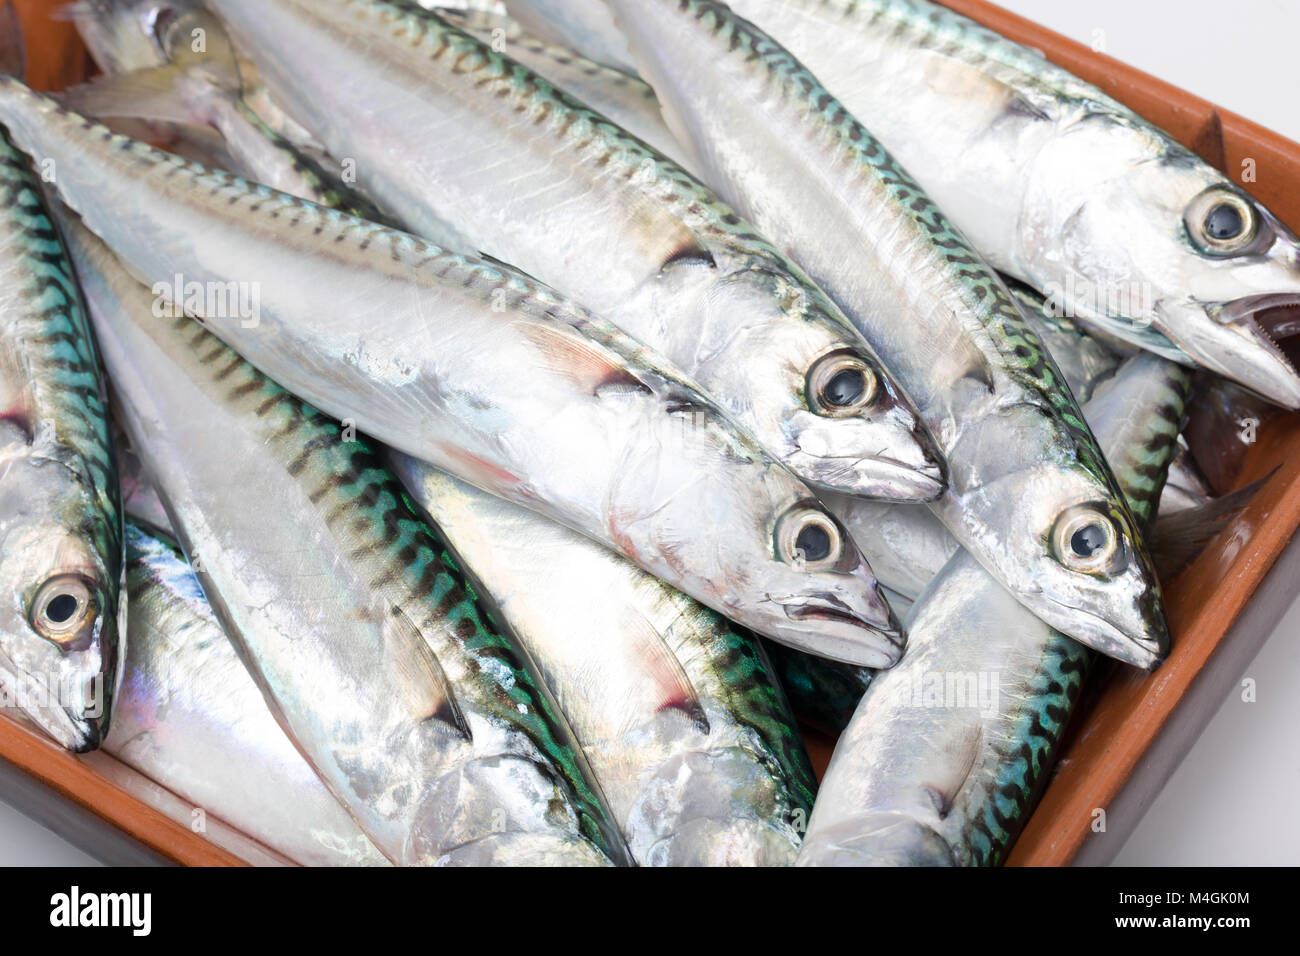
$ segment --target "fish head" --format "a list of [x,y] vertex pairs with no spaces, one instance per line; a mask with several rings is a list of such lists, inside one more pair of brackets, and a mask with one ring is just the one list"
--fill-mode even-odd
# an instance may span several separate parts
[[[1148,670],[1155,667],[1168,652],[1169,635],[1156,573],[1131,512],[1093,468],[1062,453],[1052,460],[1045,454],[1034,467],[1009,468],[1007,474],[986,473],[969,495],[980,500],[959,517],[966,536],[995,536],[1003,545],[996,549],[979,549],[998,564],[994,574],[1037,616],[1057,630],[1106,655]],[[978,526],[979,515],[997,515],[996,527]]]
[[171,59],[169,49],[175,45],[175,29],[180,19],[203,11],[203,0],[78,0],[62,10],[63,17],[72,20],[97,65],[106,73],[115,74],[163,66]]
[[767,601],[758,608],[759,619],[746,623],[778,641],[805,652],[859,666],[877,668],[889,668],[901,658],[905,641],[903,630],[866,561],[840,522],[818,501],[806,497],[774,515],[762,589]]
[[741,433],[722,414],[699,401],[692,407],[688,401],[699,393],[684,392],[671,399],[678,421],[663,429],[660,449],[634,466],[622,468],[607,497],[612,503],[608,536],[618,549],[657,577],[674,582],[688,595],[756,632],[808,653],[862,666],[885,667],[897,661],[902,654],[903,634],[869,566],[843,526],[797,477]]
[[1167,142],[1157,159],[1136,130],[1132,148],[1119,150],[1122,166],[1107,160],[1082,206],[1060,210],[1059,240],[1051,255],[1063,258],[1067,277],[1076,277],[1081,287],[1065,290],[1066,305],[1081,300],[1080,318],[1096,318],[1104,329],[1174,360],[1191,360],[1286,408],[1300,408],[1300,375],[1273,339],[1264,313],[1279,306],[1300,305],[1300,240],[1253,197],[1189,151]]
[[933,501],[947,485],[943,458],[914,405],[869,346],[839,315],[837,308],[812,286],[763,269],[745,269],[731,274],[712,288],[709,305],[710,321],[734,346],[734,337],[745,337],[748,370],[736,369],[736,394],[745,395],[753,412],[746,420],[762,445],[777,454],[799,476],[814,485],[847,494],[898,501]]
[[121,669],[121,623],[118,618],[120,575],[95,539],[96,510],[88,490],[78,474],[58,459],[19,455],[0,462],[0,700],[16,708],[68,750],[81,753],[97,748],[107,734],[110,705]]

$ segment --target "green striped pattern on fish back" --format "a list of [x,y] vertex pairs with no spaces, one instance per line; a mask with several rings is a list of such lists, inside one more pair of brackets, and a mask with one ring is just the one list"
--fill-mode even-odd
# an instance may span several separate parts
[[1202,162],[1197,156],[1098,88],[1046,59],[1040,52],[1014,41],[941,4],[922,0],[785,0],[806,9],[813,9],[832,22],[838,18],[847,29],[882,35],[888,33],[904,38],[918,49],[936,52],[972,65],[995,77],[1004,71],[1014,75],[1014,82],[1020,89],[1033,88],[1037,107],[1047,98],[1057,100],[1062,109],[1071,108],[1089,114],[1105,114],[1110,120],[1146,134],[1171,160]]
[[[953,807],[948,818],[959,822],[960,833],[949,835],[951,845],[970,856],[961,862],[973,865],[996,865],[1002,861],[1036,803],[1056,755],[1060,740],[1095,655],[1078,643],[1053,630],[1037,670],[1024,682],[1025,693],[1017,698],[1010,731],[998,736],[994,746],[1000,750],[995,778],[982,787],[964,787],[959,805]],[[1182,426],[1191,384],[1191,371],[1176,363],[1160,362],[1160,378],[1146,393],[1151,404],[1144,431],[1120,448],[1112,448],[1110,458],[1129,505],[1138,521],[1146,527],[1154,516]]]
[[[945,838],[958,854],[961,865],[988,866],[999,864],[1012,845],[1037,802],[1059,750],[1059,745],[1094,658],[1091,650],[1054,630],[1042,649],[1042,657],[1033,673],[1016,681],[1017,695],[997,733],[988,743],[995,753],[981,761],[995,768],[994,775],[967,782],[946,816]],[[1002,695],[1003,706],[1007,706],[1007,694]]]
[[409,233],[250,181],[223,170],[211,168],[114,132],[101,123],[71,111],[52,98],[26,88],[20,81],[0,74],[0,95],[27,97],[45,123],[68,124],[86,132],[88,148],[103,148],[105,161],[118,161],[148,179],[156,180],[160,189],[171,189],[173,179],[183,181],[198,203],[206,203],[210,212],[260,222],[272,221],[290,235],[297,229],[333,240],[338,251],[366,257],[378,269],[389,269],[411,283],[436,278],[455,286],[477,289],[485,300],[505,308],[562,322],[639,367],[658,376],[660,390],[671,390],[683,408],[700,399],[698,389],[648,347],[548,286],[510,268],[450,251]]
[[790,801],[787,810],[792,816],[784,822],[797,826],[807,825],[817,787],[813,771],[787,697],[757,636],[709,610],[700,608],[709,619],[714,651],[708,656],[719,677],[717,692],[725,701],[737,720],[757,735],[766,752],[759,754],[774,778],[780,780]]
[[358,191],[350,188],[281,134],[275,131],[240,98],[233,103],[240,116],[270,144],[281,159],[294,173],[301,198],[364,219],[379,223],[388,223],[387,219],[372,202]]
[[1192,370],[1178,363],[1162,362],[1162,379],[1155,385],[1151,410],[1145,422],[1145,432],[1141,440],[1122,448],[1112,449],[1108,459],[1140,526],[1147,528],[1154,519],[1170,466],[1177,450],[1177,439],[1185,423],[1192,382]]
[[518,112],[531,114],[539,133],[565,142],[566,151],[603,179],[615,174],[628,190],[639,191],[645,201],[665,208],[688,227],[726,271],[763,268],[791,282],[790,297],[802,304],[806,319],[847,325],[840,312],[802,270],[704,184],[667,157],[519,63],[500,53],[431,11],[408,4],[376,0],[358,0],[353,4],[357,18],[373,18],[391,28],[394,38],[426,52],[432,61],[447,60],[456,73],[479,76],[477,83],[514,104]]
[[210,380],[226,386],[225,399],[256,418],[268,444],[280,449],[286,471],[307,486],[326,523],[340,538],[360,542],[346,557],[372,576],[369,587],[424,634],[443,631],[474,676],[476,686],[455,688],[462,706],[471,701],[495,722],[525,737],[572,796],[584,836],[615,861],[625,853],[617,840],[566,723],[536,673],[530,657],[498,620],[438,530],[422,518],[403,487],[366,439],[345,440],[340,424],[271,381],[199,324],[184,315],[175,321]]
[[[999,279],[946,216],[870,132],[792,54],[757,27],[714,0],[679,0],[680,9],[695,16],[727,43],[733,54],[757,65],[790,102],[804,106],[810,122],[834,134],[845,155],[872,175],[898,210],[945,263],[970,308],[999,354],[1003,371],[1036,401],[1043,413],[1056,421],[1081,466],[1115,490],[1116,484],[1105,459],[1058,367]],[[1120,494],[1112,496],[1111,517],[1134,538],[1132,517],[1124,513]]]
[[[107,569],[106,585],[112,591],[101,606],[116,614],[123,558],[123,539],[120,494],[107,414],[106,396],[97,350],[65,246],[46,208],[44,197],[26,157],[9,142],[6,132],[0,126],[0,234],[11,242],[6,254],[15,256],[28,280],[19,293],[25,312],[34,318],[41,333],[24,337],[18,346],[30,375],[35,406],[27,426],[29,432],[51,425],[65,464],[81,475],[94,501],[93,513],[85,516],[86,528]],[[106,687],[113,688],[112,672],[106,674]]]

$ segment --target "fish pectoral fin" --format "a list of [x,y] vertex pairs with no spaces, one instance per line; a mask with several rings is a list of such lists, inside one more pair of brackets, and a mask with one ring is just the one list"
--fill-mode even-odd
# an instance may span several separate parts
[[637,659],[645,661],[654,681],[657,701],[656,711],[672,709],[679,710],[687,716],[701,733],[709,734],[710,725],[698,696],[680,661],[665,642],[661,633],[639,613],[630,610],[626,617],[625,631],[631,638]]
[[983,736],[983,723],[974,711],[969,711],[970,719],[964,721],[954,734],[953,739],[945,745],[945,759],[942,766],[944,771],[925,784],[925,788],[934,801],[936,811],[941,819],[947,816],[958,794],[971,774],[980,752]]
[[547,367],[595,394],[606,388],[626,388],[650,391],[649,387],[620,362],[616,356],[575,330],[558,323],[548,324],[531,322],[517,324],[518,331],[537,348]]
[[396,666],[408,672],[412,680],[402,684],[414,688],[411,698],[412,711],[422,720],[436,720],[451,726],[468,741],[472,739],[470,728],[457,701],[452,687],[437,657],[419,630],[400,606],[393,606],[391,619],[402,640],[402,644],[394,648]]

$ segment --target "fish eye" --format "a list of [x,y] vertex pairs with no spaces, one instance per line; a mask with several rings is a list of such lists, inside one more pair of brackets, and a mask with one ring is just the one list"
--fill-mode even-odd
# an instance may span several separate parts
[[1058,519],[1054,535],[1054,549],[1059,561],[1072,570],[1086,572],[1103,570],[1111,566],[1119,550],[1119,536],[1112,519],[1095,507],[1081,507],[1068,511]]
[[825,511],[809,506],[799,506],[787,513],[782,519],[778,533],[778,544],[779,556],[782,561],[803,569],[814,570],[826,569],[838,563],[844,552],[844,538],[836,522]]
[[857,413],[871,404],[877,392],[878,379],[871,366],[862,357],[850,352],[837,352],[823,357],[814,364],[808,375],[807,392],[810,406],[818,413],[833,417],[846,417]]
[[97,616],[97,607],[94,595],[88,583],[78,575],[60,575],[45,582],[39,589],[31,606],[30,619],[31,626],[42,637],[61,646],[66,646],[81,638]]
[[1225,256],[1243,253],[1254,245],[1259,221],[1254,205],[1246,198],[1231,191],[1217,187],[1206,191],[1191,202],[1185,216],[1185,225],[1193,241],[1200,250],[1209,255]]

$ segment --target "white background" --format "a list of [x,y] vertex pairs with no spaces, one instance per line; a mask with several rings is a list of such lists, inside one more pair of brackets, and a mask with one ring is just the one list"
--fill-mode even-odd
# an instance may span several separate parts
[[[1245,704],[1234,691],[1118,856],[1118,864],[1294,864],[1300,861],[1300,817],[1296,805],[1300,776],[1300,606],[1294,606],[1246,673],[1257,684],[1257,702]],[[1001,0],[1002,5],[1090,46],[1100,30],[1107,53],[1300,141],[1300,96],[1295,79],[1296,43],[1300,36],[1300,0],[1028,0]],[[0,865],[75,865],[95,862],[65,841],[0,803]]]

